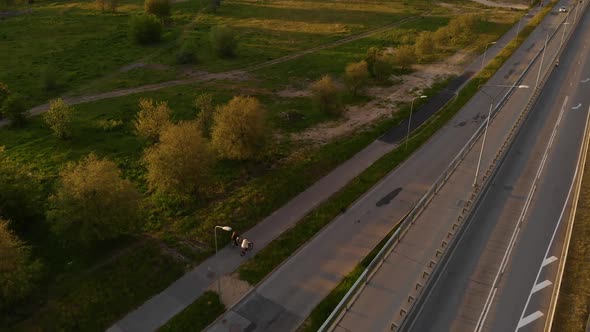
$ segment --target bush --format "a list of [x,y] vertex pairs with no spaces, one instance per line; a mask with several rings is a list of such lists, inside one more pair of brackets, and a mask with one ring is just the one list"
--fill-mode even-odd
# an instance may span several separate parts
[[98,9],[100,9],[104,13],[107,9],[114,13],[116,10],[118,6],[118,0],[95,0],[95,3]]
[[25,245],[16,235],[11,232],[8,221],[4,220],[0,218],[0,312],[13,307],[13,305],[26,298],[34,288],[42,268],[40,261],[31,259],[31,251],[30,247]]
[[196,97],[194,104],[197,111],[197,119],[203,136],[210,139],[214,118],[215,112],[215,108],[213,104],[213,96],[208,93],[204,93]]
[[50,208],[47,213],[48,219],[52,226],[52,230],[64,240],[87,246],[93,244],[97,241],[117,238],[121,235],[132,233],[139,226],[141,196],[132,183],[121,178],[121,173],[114,162],[98,158],[95,154],[91,154],[78,163],[69,163],[60,174],[60,179],[56,193],[50,197]]
[[51,67],[47,67],[43,73],[42,80],[43,89],[46,91],[51,91],[56,90],[59,86],[57,75],[56,71]]
[[142,98],[139,103],[140,112],[136,115],[134,126],[137,135],[152,142],[156,142],[158,140],[161,133],[166,127],[170,125],[170,117],[171,111],[166,102],[153,103],[153,100]]
[[342,113],[343,109],[341,101],[341,92],[330,75],[325,75],[320,79],[312,83],[311,88],[313,105],[321,112],[333,115],[338,115]]
[[201,133],[197,121],[186,121],[166,127],[163,131],[159,143],[145,151],[143,159],[147,169],[147,180],[150,190],[184,197],[196,192],[201,181],[204,177],[212,161],[212,156]]
[[197,46],[195,41],[190,40],[184,42],[179,50],[176,54],[176,60],[177,64],[193,64],[197,62]]
[[355,63],[351,63],[346,66],[344,78],[347,86],[350,92],[354,95],[356,95],[359,89],[366,83],[369,76],[367,63],[365,60]]
[[263,150],[266,144],[269,130],[262,106],[258,100],[252,97],[236,96],[225,105],[217,108],[214,118],[213,126],[211,134],[212,145],[221,156],[228,159],[243,160],[257,157]]
[[3,147],[0,147],[0,216],[11,220],[13,224],[19,227],[26,227],[36,221],[41,220],[44,214],[43,208],[45,195],[40,178],[33,173],[30,168],[7,157],[3,151]]
[[433,36],[434,40],[434,44],[436,48],[441,49],[448,48],[451,39],[448,28],[446,27],[442,27],[438,29],[437,29]]
[[161,38],[162,30],[162,23],[155,16],[151,15],[138,15],[132,17],[130,21],[130,29],[129,34],[131,38],[140,44],[147,44],[159,42]]
[[73,115],[73,108],[67,105],[60,97],[59,99],[50,101],[49,109],[43,116],[46,123],[53,132],[54,136],[60,139],[68,139],[71,135],[71,131]]
[[169,19],[171,14],[171,7],[170,0],[145,0],[144,5],[144,9],[147,14],[151,14],[157,16],[160,20],[165,21]]
[[431,59],[431,58],[434,53],[434,33],[430,31],[423,31],[418,37],[415,44],[415,49],[416,55],[420,57],[421,60],[427,60]]
[[17,126],[21,125],[25,122],[27,109],[26,109],[24,97],[18,94],[11,94],[3,101],[1,113],[4,117],[11,121],[12,125]]
[[7,85],[0,81],[0,114],[1,116],[1,112],[4,101],[8,98],[11,93]]
[[411,45],[402,45],[395,50],[396,62],[400,68],[400,69],[405,70],[410,69],[411,65],[415,63],[415,48]]
[[234,30],[228,27],[224,26],[214,26],[211,30],[210,35],[212,47],[215,53],[220,57],[231,57],[235,55],[235,50],[237,46],[237,42]]
[[98,128],[99,128],[105,131],[114,131],[122,127],[123,125],[123,121],[121,120],[109,119],[107,120],[99,120],[97,123]]
[[377,62],[378,58],[382,56],[382,51],[375,47],[370,47],[367,51],[365,58],[365,62],[367,63],[367,69],[371,76],[376,77],[375,68],[375,63]]
[[394,57],[390,54],[382,54],[375,60],[374,67],[374,75],[377,80],[381,82],[385,82],[389,80],[389,79],[393,74],[395,65],[395,61]]

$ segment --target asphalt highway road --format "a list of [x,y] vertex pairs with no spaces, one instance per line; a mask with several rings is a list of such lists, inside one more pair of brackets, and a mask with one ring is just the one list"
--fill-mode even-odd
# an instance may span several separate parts
[[[590,10],[586,10],[560,59],[560,64],[549,78],[537,102],[478,208],[474,213],[471,223],[452,254],[447,265],[411,327],[410,331],[477,331],[478,325],[481,331],[543,331],[565,234],[565,228],[571,202],[570,192],[590,105]],[[540,177],[520,229],[516,225],[538,173]],[[499,272],[503,256],[509,258],[504,273]],[[494,278],[499,278],[498,288],[494,291]],[[515,241],[512,251],[509,244],[514,236]]]

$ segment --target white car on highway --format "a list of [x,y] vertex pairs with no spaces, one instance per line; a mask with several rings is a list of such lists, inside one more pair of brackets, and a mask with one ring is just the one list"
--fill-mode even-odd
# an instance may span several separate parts
[[567,8],[563,6],[559,8],[558,11],[561,12],[567,12]]

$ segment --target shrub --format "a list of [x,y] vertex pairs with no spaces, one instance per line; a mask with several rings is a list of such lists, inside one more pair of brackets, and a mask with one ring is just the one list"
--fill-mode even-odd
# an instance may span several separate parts
[[420,59],[425,60],[429,60],[432,56],[434,52],[434,33],[429,31],[423,31],[418,37],[415,44],[415,49],[416,55],[420,57]]
[[375,47],[370,47],[367,51],[365,58],[365,62],[367,63],[367,68],[370,75],[374,77],[376,76],[375,69],[375,64],[380,56],[382,56],[382,51]]
[[131,38],[140,44],[147,44],[159,42],[161,38],[162,28],[162,24],[155,16],[151,15],[138,15],[134,16],[130,19],[130,29],[129,34]]
[[147,14],[151,14],[157,16],[160,20],[164,21],[169,19],[171,14],[171,7],[170,0],[145,0],[144,5],[144,9]]
[[109,119],[107,120],[98,120],[97,124],[99,128],[105,131],[113,131],[118,129],[122,127],[123,125],[123,121],[121,120]]
[[163,129],[170,125],[170,117],[171,111],[166,102],[155,103],[150,99],[141,98],[139,102],[139,106],[140,110],[136,117],[134,125],[136,133],[139,136],[153,142],[157,141]]
[[35,221],[41,220],[44,213],[43,207],[45,194],[42,186],[41,179],[32,172],[30,168],[9,158],[5,154],[0,146],[0,216],[11,220],[13,224],[19,227],[25,227],[29,224]]
[[331,76],[325,74],[322,78],[316,81],[311,84],[312,100],[315,107],[321,112],[334,115],[338,115],[342,113],[343,109],[341,101],[341,91],[333,80]]
[[442,27],[438,29],[437,29],[433,36],[434,40],[434,44],[436,48],[441,49],[447,48],[451,38],[447,27]]
[[49,109],[43,116],[46,123],[53,132],[54,136],[60,139],[68,139],[71,135],[71,131],[73,115],[73,108],[67,105],[60,97],[59,99],[50,101]]
[[56,71],[51,67],[47,67],[43,73],[42,77],[42,81],[43,89],[46,91],[51,91],[56,90],[59,86],[57,75]]
[[375,77],[378,81],[383,82],[387,81],[393,75],[395,64],[395,60],[392,54],[383,54],[376,58],[374,65],[374,73]]
[[366,83],[369,76],[367,63],[365,60],[355,63],[351,63],[346,66],[344,78],[347,86],[350,92],[354,95],[356,95],[359,89]]
[[415,48],[411,45],[402,45],[395,50],[396,61],[401,70],[405,70],[410,69],[411,65],[415,63]]
[[104,12],[108,9],[110,11],[114,13],[116,10],[118,6],[118,0],[95,0],[95,5],[96,3],[97,8]]
[[215,149],[222,157],[230,159],[243,160],[258,157],[266,145],[269,132],[264,110],[258,100],[252,97],[238,96],[233,98],[225,105],[218,107],[214,116],[213,127],[211,133],[212,144]]
[[18,94],[13,93],[6,98],[3,103],[1,112],[4,117],[11,121],[12,125],[17,126],[22,125],[26,119],[26,113],[27,111],[24,97]]
[[208,93],[204,93],[196,97],[194,104],[197,111],[197,119],[203,136],[210,139],[214,118],[215,112],[215,108],[213,104],[213,96]]
[[55,194],[50,197],[50,208],[47,213],[47,217],[52,226],[52,230],[63,239],[80,245],[89,246],[98,241],[116,238],[123,234],[132,233],[139,226],[141,196],[132,183],[121,178],[121,173],[114,162],[98,158],[95,154],[91,154],[78,163],[69,163],[60,174],[59,183]]
[[143,159],[147,169],[147,180],[150,190],[184,197],[193,193],[198,189],[199,183],[204,177],[212,161],[212,156],[201,133],[197,120],[181,122],[175,125],[170,125],[163,130],[159,143],[145,151]]
[[11,307],[28,296],[34,288],[42,268],[40,261],[31,259],[31,251],[30,247],[26,245],[14,234],[9,230],[9,222],[0,218],[0,312]]
[[235,50],[237,46],[237,42],[234,30],[228,27],[224,26],[214,26],[211,30],[210,35],[212,47],[215,53],[220,57],[231,57],[235,55]]
[[8,98],[11,93],[7,85],[0,81],[0,114],[1,116],[1,112],[4,101]]
[[176,54],[176,60],[177,64],[192,64],[197,62],[197,46],[195,41],[190,40],[184,42],[179,50]]

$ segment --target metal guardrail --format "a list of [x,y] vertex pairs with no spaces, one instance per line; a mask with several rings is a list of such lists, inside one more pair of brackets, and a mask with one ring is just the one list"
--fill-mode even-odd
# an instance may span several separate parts
[[[331,330],[353,303],[360,292],[366,285],[371,277],[390,254],[396,244],[400,242],[403,237],[414,223],[417,218],[436,194],[447,181],[483,133],[488,120],[486,118],[480,126],[433,184],[426,192],[410,212],[406,216],[399,227],[390,238],[348,291],[343,298],[318,330],[318,332],[323,332]],[[497,104],[492,113],[491,120],[496,116],[516,89],[515,87],[511,87]],[[518,85],[539,57],[545,48],[545,45],[535,56],[516,81],[514,85]],[[417,284],[417,290],[423,288],[423,285]],[[557,29],[550,38],[553,39],[557,31]],[[392,329],[398,327],[393,324]],[[408,299],[414,303],[417,302]],[[407,312],[402,315],[406,316]]]

